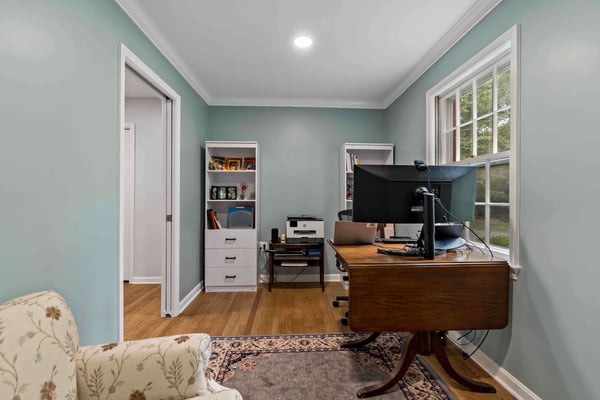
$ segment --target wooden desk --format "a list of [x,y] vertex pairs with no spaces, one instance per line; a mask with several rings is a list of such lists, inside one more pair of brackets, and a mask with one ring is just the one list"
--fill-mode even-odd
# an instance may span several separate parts
[[[269,243],[269,248],[276,252],[269,252],[269,291],[271,291],[274,281],[274,267],[285,267],[286,261],[293,265],[294,261],[307,264],[299,267],[319,267],[320,284],[324,292],[324,244],[315,242],[308,242],[304,243]],[[306,254],[309,249],[319,249],[319,256],[312,256]],[[301,254],[294,254],[302,252]]]
[[[425,260],[421,257],[408,257],[388,255],[377,253],[377,245],[335,245],[329,240],[339,262],[349,271],[349,327],[356,332],[376,332],[363,339],[346,344],[346,348],[363,346],[376,338],[380,332],[411,332],[400,364],[385,382],[362,389],[357,393],[358,397],[367,397],[380,394],[392,387],[400,380],[417,354],[429,354],[433,352],[449,375],[458,382],[474,391],[483,392],[495,392],[495,388],[487,384],[470,380],[459,375],[449,363],[444,346],[444,332],[449,330],[500,329],[508,324],[509,290],[509,266],[505,261],[493,260],[477,251],[450,252],[433,260]],[[402,245],[378,245],[382,247],[402,247]]]

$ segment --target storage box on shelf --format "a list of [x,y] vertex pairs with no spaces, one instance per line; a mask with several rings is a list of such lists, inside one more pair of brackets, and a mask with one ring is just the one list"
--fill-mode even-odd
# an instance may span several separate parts
[[206,180],[205,207],[206,211],[205,236],[205,291],[255,291],[257,287],[257,247],[258,193],[258,146],[256,142],[222,141],[207,141],[206,146]]

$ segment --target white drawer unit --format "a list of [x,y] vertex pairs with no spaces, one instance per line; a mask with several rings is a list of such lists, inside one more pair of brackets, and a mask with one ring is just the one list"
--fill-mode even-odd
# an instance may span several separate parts
[[[205,288],[206,292],[227,291],[256,291],[258,279],[258,248],[257,244],[259,187],[258,176],[259,167],[258,146],[256,142],[221,141],[206,141],[206,156],[205,229],[204,264]],[[233,217],[244,213],[243,221]]]
[[229,291],[257,291],[257,234],[255,229],[213,229],[205,231],[205,288],[206,292]]

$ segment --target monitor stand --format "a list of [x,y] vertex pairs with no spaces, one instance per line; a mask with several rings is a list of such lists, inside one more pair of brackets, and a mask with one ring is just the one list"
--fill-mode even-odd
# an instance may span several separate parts
[[434,207],[435,201],[435,195],[424,188],[420,188],[419,191],[423,198],[423,218],[424,222],[418,242],[418,248],[422,249],[424,259],[434,259],[437,251],[446,251],[464,246],[466,242],[461,236],[464,228],[462,224],[446,223],[435,224],[435,211]]
[[443,251],[455,249],[462,247],[466,244],[466,242],[463,238],[459,237],[460,238],[451,238],[435,239],[435,249],[438,250],[443,250]]
[[[462,224],[454,223],[438,223],[433,225],[433,240],[431,240],[436,256],[447,250],[457,249],[464,246],[467,242],[462,238],[462,234],[464,227]],[[423,222],[423,227],[421,230],[421,234],[417,242],[417,247],[422,249],[425,256],[426,254],[426,246],[428,234],[426,228],[427,224]],[[425,258],[429,258],[426,255]]]
[[[441,224],[435,224],[434,243],[434,248],[436,252],[436,255],[438,255],[445,251],[459,248],[464,246],[466,243],[465,239],[462,236],[446,235],[440,231],[439,226]],[[422,233],[421,234],[417,241],[417,247],[424,250],[424,237]]]
[[425,259],[435,259],[435,223],[434,194],[424,189],[422,193],[424,206],[423,209],[423,215],[424,221],[422,230],[423,246],[424,251],[423,255]]
[[460,223],[437,223],[435,226],[435,250],[449,250],[458,248],[464,246],[467,242],[461,237],[464,229],[464,225]]

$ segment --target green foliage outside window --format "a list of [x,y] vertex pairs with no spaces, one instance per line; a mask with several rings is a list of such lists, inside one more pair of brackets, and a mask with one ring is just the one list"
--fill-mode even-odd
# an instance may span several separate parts
[[[497,73],[497,108],[493,110],[494,92],[493,80],[490,73],[477,82],[475,95],[477,106],[477,117],[473,119],[473,91],[469,89],[462,89],[459,99],[461,132],[460,137],[460,159],[462,160],[493,153],[493,143],[494,111],[497,119],[497,152],[510,150],[510,70],[506,67]],[[477,150],[475,155],[473,145],[473,124],[477,123]]]

